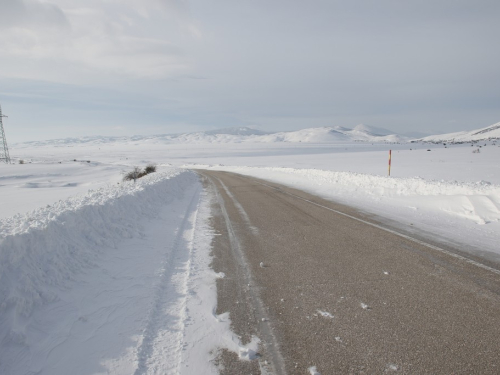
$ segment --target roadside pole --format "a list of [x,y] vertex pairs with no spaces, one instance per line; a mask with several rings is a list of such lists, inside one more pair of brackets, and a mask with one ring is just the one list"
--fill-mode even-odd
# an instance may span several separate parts
[[391,158],[392,150],[389,150],[389,156],[388,171],[388,176],[392,175],[391,174]]

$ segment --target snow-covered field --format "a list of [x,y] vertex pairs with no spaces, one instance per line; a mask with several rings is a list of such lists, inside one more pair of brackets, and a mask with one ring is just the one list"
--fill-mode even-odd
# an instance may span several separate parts
[[[231,142],[213,142],[197,138],[196,143],[165,143],[153,138],[137,139],[71,141],[16,145],[11,148],[11,157],[26,164],[0,165],[0,373],[25,374],[155,373],[176,374],[205,373],[216,370],[208,365],[210,348],[223,347],[244,353],[235,337],[230,333],[228,316],[214,316],[216,275],[210,268],[210,245],[212,234],[208,225],[210,197],[206,195],[191,168],[203,168],[232,171],[290,185],[382,216],[406,228],[421,231],[466,250],[492,258],[500,256],[500,147],[492,140],[471,146],[413,143],[394,144],[339,141],[327,143],[268,141],[234,143],[234,134]],[[134,166],[144,167],[148,163],[157,163],[159,171],[134,182],[121,182],[123,174]],[[392,177],[387,177],[388,149],[392,150]],[[311,134],[315,141],[322,134]]]

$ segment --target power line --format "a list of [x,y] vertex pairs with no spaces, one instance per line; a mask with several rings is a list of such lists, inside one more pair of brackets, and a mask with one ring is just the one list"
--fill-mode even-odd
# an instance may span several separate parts
[[3,116],[1,109],[1,105],[0,107],[0,162],[3,161],[9,164],[11,161],[9,154],[7,142],[3,125],[3,120],[2,122],[3,117],[9,117],[4,115]]

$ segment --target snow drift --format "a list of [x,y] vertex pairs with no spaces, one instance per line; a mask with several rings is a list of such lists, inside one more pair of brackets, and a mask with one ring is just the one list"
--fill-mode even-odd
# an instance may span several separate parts
[[4,345],[8,343],[23,344],[23,320],[29,317],[36,307],[57,299],[57,287],[61,288],[77,274],[94,265],[101,252],[108,248],[114,248],[117,242],[125,238],[141,236],[142,228],[136,223],[143,218],[154,218],[164,205],[182,196],[183,190],[197,179],[194,173],[174,169],[149,175],[137,181],[100,189],[35,210],[25,215],[17,215],[0,221],[0,343]]

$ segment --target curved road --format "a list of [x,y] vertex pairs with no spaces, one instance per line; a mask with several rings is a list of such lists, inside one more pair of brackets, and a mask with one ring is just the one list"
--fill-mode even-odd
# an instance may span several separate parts
[[234,354],[223,352],[219,357],[223,374],[249,373],[298,374],[358,374],[404,373],[411,374],[500,374],[500,272],[493,266],[484,266],[423,242],[396,233],[353,209],[299,191],[256,179],[226,172],[198,171],[207,186],[215,195],[213,226],[219,236],[214,236],[214,271],[226,273],[226,277],[218,281],[218,314],[229,310],[234,331],[247,343],[254,334],[262,340],[261,351],[252,362],[239,362]]

